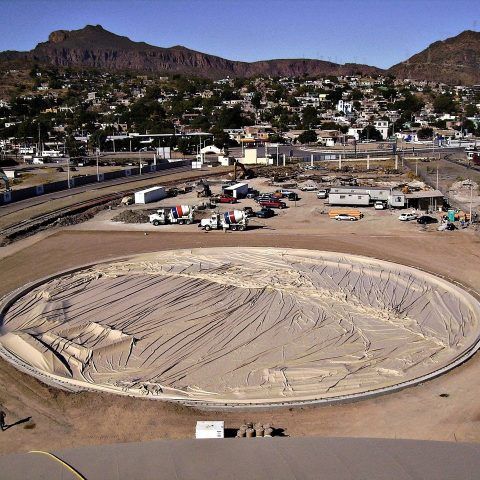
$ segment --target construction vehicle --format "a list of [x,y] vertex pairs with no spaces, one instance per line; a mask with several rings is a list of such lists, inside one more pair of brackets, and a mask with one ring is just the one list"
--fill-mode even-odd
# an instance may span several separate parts
[[229,229],[234,231],[238,230],[242,231],[246,229],[248,224],[248,220],[247,216],[243,211],[239,210],[235,210],[222,213],[216,212],[212,214],[210,218],[202,219],[199,227],[203,228],[203,229],[208,231],[214,229]]
[[207,181],[203,179],[201,179],[197,185],[197,196],[198,198],[203,197],[209,198],[212,195],[210,187]]
[[121,200],[121,205],[125,206],[132,205],[134,202],[134,196],[132,195],[126,195],[128,196],[124,196]]
[[194,215],[193,208],[187,205],[180,205],[175,207],[158,209],[154,214],[149,215],[149,221],[155,226],[163,225],[168,224],[180,224],[180,225],[193,223],[194,219]]
[[10,185],[9,180],[7,176],[3,170],[3,169],[0,168],[0,178],[5,184],[5,190],[8,191],[10,190]]
[[[234,160],[234,171],[233,178],[236,182],[237,179],[250,179],[254,178],[255,175],[253,170],[251,169],[246,169],[244,165],[240,162],[238,160]],[[242,173],[241,174],[237,176],[237,166],[239,166],[242,171]]]

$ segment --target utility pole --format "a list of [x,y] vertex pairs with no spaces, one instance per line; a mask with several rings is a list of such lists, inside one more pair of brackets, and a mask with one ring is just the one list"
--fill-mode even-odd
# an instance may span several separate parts
[[472,211],[473,193],[473,185],[471,179],[470,181],[470,199],[469,216],[469,220],[471,224],[472,222]]
[[437,163],[436,176],[436,188],[438,191],[439,187],[439,167]]
[[69,190],[70,188],[70,156],[68,156],[67,159],[67,186]]
[[100,142],[99,145],[96,150],[96,166],[97,182],[101,181],[100,180],[99,171],[99,158],[100,146]]

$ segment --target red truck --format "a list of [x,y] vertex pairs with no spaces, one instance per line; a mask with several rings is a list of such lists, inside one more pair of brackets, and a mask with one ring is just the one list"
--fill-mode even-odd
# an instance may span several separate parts
[[222,196],[212,198],[211,201],[213,203],[229,203],[234,204],[232,203],[237,203],[237,199],[233,197],[226,195],[220,195]]
[[287,207],[286,203],[282,201],[278,200],[271,199],[269,200],[263,200],[259,202],[259,205],[263,207],[272,208],[277,208],[282,209]]

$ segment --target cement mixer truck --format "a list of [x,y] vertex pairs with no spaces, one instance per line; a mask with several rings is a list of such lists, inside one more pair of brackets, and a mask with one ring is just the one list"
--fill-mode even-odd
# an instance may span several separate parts
[[187,205],[180,205],[175,207],[158,209],[154,214],[149,215],[149,221],[155,226],[163,225],[168,224],[180,224],[180,225],[193,223],[194,219],[194,215],[193,208]]
[[203,229],[208,231],[214,229],[229,229],[234,231],[238,230],[242,231],[246,229],[248,223],[248,219],[244,212],[240,210],[235,210],[222,213],[213,213],[210,218],[202,219],[199,227],[203,228]]

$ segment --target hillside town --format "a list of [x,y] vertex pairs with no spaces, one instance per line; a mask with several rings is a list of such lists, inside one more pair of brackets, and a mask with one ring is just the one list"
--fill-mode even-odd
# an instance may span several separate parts
[[[36,153],[41,142],[45,152],[68,153],[72,157],[87,155],[97,149],[101,151],[123,151],[154,150],[160,146],[168,146],[186,155],[198,152],[199,139],[189,135],[202,132],[211,134],[205,143],[214,143],[218,148],[260,146],[267,143],[292,144],[314,144],[326,147],[400,139],[409,142],[433,140],[439,146],[461,138],[473,139],[480,134],[480,86],[452,86],[433,82],[395,79],[391,76],[331,76],[320,78],[227,78],[216,80],[176,75],[170,76],[139,75],[134,73],[115,73],[34,66],[30,71],[5,70],[1,75],[4,86],[0,103],[0,146],[2,155],[14,155],[18,159]],[[157,143],[137,135],[170,134]]]

